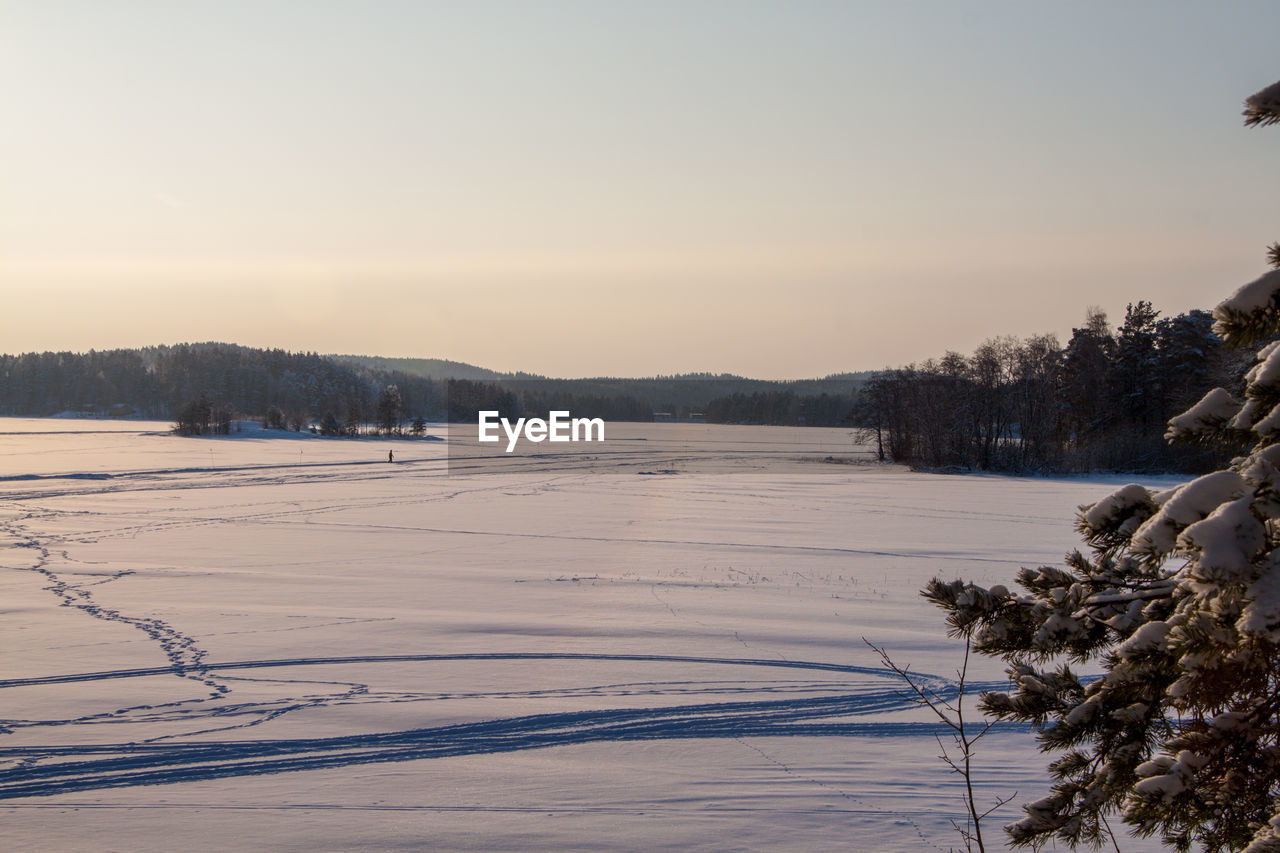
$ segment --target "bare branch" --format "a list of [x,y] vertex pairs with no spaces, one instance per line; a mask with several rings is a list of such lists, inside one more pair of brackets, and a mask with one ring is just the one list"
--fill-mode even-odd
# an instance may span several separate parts
[[906,683],[922,704],[934,712],[942,722],[955,729],[957,724],[945,714],[939,707],[940,702],[936,699],[930,699],[926,692],[913,681],[907,669],[902,668],[892,661],[883,649],[874,645],[864,637],[863,642],[879,656],[886,666],[901,678]]
[[964,828],[955,819],[950,822],[964,842],[966,851],[974,851],[974,844],[979,853],[986,853],[981,830],[981,821],[1012,800],[1016,793],[1008,798],[1000,799],[986,812],[978,813],[974,795],[972,758],[975,744],[992,729],[994,721],[987,721],[975,735],[966,730],[963,706],[967,684],[967,670],[972,647],[971,633],[965,633],[965,650],[961,667],[957,671],[957,691],[954,703],[923,687],[912,678],[907,667],[898,666],[883,648],[876,646],[864,637],[863,642],[876,653],[886,667],[899,676],[915,694],[918,704],[928,707],[937,717],[953,731],[952,739],[958,758],[953,758],[953,752],[944,744],[940,735],[934,735],[940,750],[939,759],[952,771],[963,777],[965,786],[963,798],[968,816]]

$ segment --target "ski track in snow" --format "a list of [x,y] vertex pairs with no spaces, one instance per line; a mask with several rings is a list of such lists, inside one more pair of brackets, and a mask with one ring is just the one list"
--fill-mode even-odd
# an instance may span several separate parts
[[[731,659],[670,655],[560,653],[506,653],[374,655],[211,662],[194,639],[159,619],[132,616],[94,602],[92,588],[132,574],[127,569],[68,580],[49,568],[53,552],[26,528],[35,517],[58,516],[27,505],[25,515],[2,526],[18,547],[36,551],[38,558],[24,570],[39,573],[49,582],[45,589],[92,618],[132,625],[160,645],[171,665],[0,680],[0,689],[166,676],[189,678],[211,689],[206,697],[156,705],[138,705],[67,720],[0,720],[0,730],[70,726],[104,722],[145,724],[204,721],[208,727],[131,742],[72,746],[44,745],[0,748],[0,760],[10,765],[0,773],[0,799],[46,796],[101,789],[163,784],[369,764],[518,751],[597,742],[719,738],[737,741],[788,772],[789,768],[742,739],[750,737],[936,737],[950,732],[940,723],[849,720],[853,717],[908,710],[916,704],[886,669],[819,662],[748,658]],[[372,692],[360,682],[225,675],[232,671],[328,666],[520,660],[549,660],[689,664],[829,672],[885,679],[884,688],[868,690],[865,684],[832,682],[649,682],[572,688],[476,693]],[[593,709],[521,716],[434,727],[333,737],[184,742],[174,740],[257,726],[293,711],[357,703],[398,703],[483,698],[650,695],[670,698],[695,694],[817,694],[732,702],[709,702],[658,707]],[[332,685],[342,690],[255,702],[227,702],[235,681],[265,681],[281,684]],[[916,672],[915,676],[945,702],[955,699],[959,686],[951,679]],[[230,523],[236,519],[207,518],[157,521],[131,529],[159,530],[175,525]],[[325,510],[312,506],[255,515],[254,522]],[[106,534],[105,530],[61,540],[84,541]],[[994,685],[970,685],[970,689],[998,688]]]
[[[91,588],[131,574],[127,569],[72,583],[48,568],[52,552],[14,520],[3,528],[20,546],[37,551],[39,559],[27,569],[48,579],[45,589],[91,617],[132,625],[161,646],[172,665],[0,680],[0,689],[166,676],[192,679],[212,690],[206,698],[154,705],[136,705],[111,712],[60,720],[3,720],[3,730],[99,723],[223,722],[248,717],[248,721],[113,744],[0,748],[0,759],[10,764],[0,775],[0,800],[104,789],[456,756],[475,755],[598,742],[657,740],[796,736],[935,737],[949,732],[941,723],[849,721],[849,717],[908,710],[916,705],[886,669],[819,662],[748,658],[731,659],[670,655],[560,653],[502,653],[375,655],[211,662],[193,639],[159,619],[134,617],[94,602]],[[720,682],[648,682],[577,688],[474,693],[371,692],[366,684],[346,681],[227,677],[229,671],[325,666],[523,660],[668,663],[830,672],[886,679],[885,688],[868,690],[862,683],[749,681],[728,686]],[[814,696],[637,708],[597,709],[521,716],[438,727],[334,737],[161,744],[157,742],[256,726],[296,710],[356,703],[393,703],[481,697],[683,695],[698,693],[818,693]],[[229,703],[233,680],[341,686],[341,691],[261,702]],[[945,702],[955,699],[959,686],[951,679],[916,672],[915,677]],[[999,688],[997,684],[969,686],[974,690]],[[775,764],[758,747],[744,744]]]
[[[16,763],[0,777],[0,799],[58,794],[112,787],[126,787],[399,761],[505,752],[608,741],[799,736],[933,737],[950,733],[940,722],[853,721],[846,718],[906,710],[915,704],[884,669],[798,661],[699,658],[687,656],[529,653],[479,653],[475,654],[370,656],[203,663],[200,672],[360,663],[531,660],[615,661],[782,668],[868,675],[887,679],[885,688],[794,698],[688,704],[658,707],[593,709],[528,715],[425,728],[321,738],[297,738],[161,744],[141,742],[63,746],[0,747],[0,758]],[[6,680],[0,688],[186,673],[177,666]],[[670,697],[698,691],[724,692],[720,685],[637,683],[561,692],[626,695],[647,691]],[[838,691],[841,683],[781,684],[764,682],[735,687],[743,692]],[[251,705],[219,705],[202,712],[207,717],[252,714],[276,715],[303,705],[262,707]],[[955,700],[959,685],[942,677],[916,674],[942,701]],[[341,696],[313,699],[306,706],[340,704],[358,694],[348,691]],[[388,694],[364,698],[374,701],[420,701],[420,697]],[[166,714],[192,713],[178,702]],[[973,690],[999,685],[969,685]],[[456,694],[428,698],[459,698]],[[521,691],[525,695],[550,691]]]

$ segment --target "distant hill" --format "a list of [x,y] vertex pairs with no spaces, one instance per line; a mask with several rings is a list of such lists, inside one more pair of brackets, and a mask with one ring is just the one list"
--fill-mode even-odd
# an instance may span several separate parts
[[868,381],[876,375],[880,371],[857,371],[855,372],[846,372],[830,374],[814,382],[849,382],[860,383]]
[[[430,379],[461,379],[489,381],[512,376],[467,363],[444,359],[430,358],[397,358],[363,355],[333,354],[325,357],[337,362],[379,371],[398,372]],[[540,378],[529,374],[516,374],[526,378]]]
[[608,386],[623,383],[654,385],[671,382],[716,382],[735,389],[785,386],[819,390],[832,390],[846,383],[860,384],[874,375],[875,371],[833,373],[820,378],[788,380],[761,380],[730,373],[691,372],[677,374],[636,377],[610,376],[597,376],[574,379],[556,378],[522,371],[501,372],[463,362],[434,358],[413,358],[342,354],[323,356],[336,362],[377,371],[401,373],[431,379],[462,379],[480,381],[498,381],[507,380],[575,383],[587,386]]

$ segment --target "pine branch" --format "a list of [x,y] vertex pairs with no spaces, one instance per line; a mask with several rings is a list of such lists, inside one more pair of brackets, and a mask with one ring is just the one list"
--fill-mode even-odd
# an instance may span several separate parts
[[1256,126],[1263,127],[1280,123],[1280,81],[1246,98],[1243,114],[1245,118],[1244,126]]

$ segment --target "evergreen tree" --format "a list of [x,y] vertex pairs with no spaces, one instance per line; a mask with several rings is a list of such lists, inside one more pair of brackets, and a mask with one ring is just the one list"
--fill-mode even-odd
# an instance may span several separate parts
[[1129,422],[1138,434],[1149,434],[1152,427],[1159,422],[1161,409],[1161,390],[1154,381],[1157,364],[1157,325],[1158,313],[1149,302],[1141,301],[1127,306],[1125,320],[1116,333],[1115,356],[1110,374],[1112,381],[1110,405],[1113,411],[1123,413],[1123,419]]
[[1091,307],[1087,313],[1085,326],[1074,329],[1064,352],[1061,395],[1064,410],[1061,425],[1064,439],[1075,448],[1101,434],[1109,424],[1110,417],[1099,380],[1108,374],[1115,347],[1115,341],[1105,313],[1099,308]]
[[[1006,828],[1014,844],[1038,846],[1056,838],[1069,844],[1099,845],[1111,837],[1107,814],[1118,814],[1141,835],[1157,834],[1178,850],[1280,852],[1280,339],[1263,346],[1245,377],[1242,401],[1218,387],[1169,424],[1167,438],[1213,443],[1249,437],[1251,450],[1228,466],[1171,490],[1156,493],[1132,484],[1081,510],[1076,524],[1091,552],[1069,554],[1066,568],[1023,569],[1017,579],[1024,592],[933,580],[923,594],[946,610],[951,633],[968,638],[976,651],[1008,660],[1012,690],[983,696],[983,711],[995,718],[1033,723],[1044,750],[1060,753],[1048,768],[1055,782],[1050,795],[1025,806],[1026,817]],[[1260,344],[1280,335],[1280,267],[1243,287],[1214,310],[1214,330],[1230,345]],[[1280,123],[1280,82],[1248,100],[1248,124]],[[1148,318],[1132,307],[1126,320],[1131,358],[1146,358]],[[1070,666],[1088,662],[1102,665],[1102,678],[1082,679]]]
[[399,388],[395,384],[386,386],[379,398],[376,407],[377,424],[380,431],[385,435],[389,436],[400,432],[403,403]]
[[320,433],[325,436],[335,437],[344,435],[344,428],[332,411],[327,411],[321,419],[320,429]]
[[1201,310],[1194,310],[1174,317],[1157,321],[1157,382],[1163,390],[1163,402],[1168,417],[1184,411],[1198,399],[1204,388],[1228,383],[1230,379],[1223,373],[1222,341],[1213,331],[1213,319],[1211,313]]
[[184,436],[196,436],[203,435],[210,431],[213,407],[207,396],[202,395],[198,399],[189,401],[178,408],[175,413],[175,423],[173,430],[176,434]]

